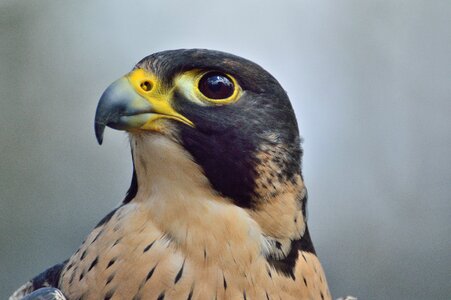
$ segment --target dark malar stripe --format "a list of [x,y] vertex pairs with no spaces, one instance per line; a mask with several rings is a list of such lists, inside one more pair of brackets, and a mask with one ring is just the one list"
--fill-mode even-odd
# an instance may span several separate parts
[[133,171],[133,174],[131,183],[129,188],[123,201],[123,204],[127,204],[128,203],[134,199],[137,193],[138,189],[137,175],[136,173],[134,161],[133,152],[132,150]]

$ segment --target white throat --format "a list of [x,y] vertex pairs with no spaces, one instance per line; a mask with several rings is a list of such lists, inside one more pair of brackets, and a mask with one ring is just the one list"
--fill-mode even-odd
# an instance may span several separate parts
[[153,133],[149,134],[132,135],[130,140],[133,153],[139,189],[137,197],[141,198],[147,198],[152,201],[157,201],[156,197],[165,197],[166,202],[170,198],[186,196],[187,192],[196,194],[200,190],[204,196],[209,189],[212,192],[207,179],[198,165],[193,160],[189,153],[184,150],[181,146],[164,135]]
[[210,242],[220,239],[225,239],[230,244],[249,243],[249,247],[260,253],[266,248],[260,227],[244,209],[236,206],[229,200],[217,194],[213,189],[201,169],[193,160],[190,154],[178,144],[167,137],[159,134],[131,135],[131,145],[134,158],[138,184],[138,191],[136,196],[133,200],[140,208],[148,211],[149,219],[166,234],[181,246],[186,247],[203,245],[210,252],[221,252],[221,243],[215,245]]

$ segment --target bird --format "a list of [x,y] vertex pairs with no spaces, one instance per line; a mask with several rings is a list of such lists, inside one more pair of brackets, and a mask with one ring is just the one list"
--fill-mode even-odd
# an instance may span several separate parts
[[[98,143],[102,144],[106,126],[128,133],[133,164],[131,184],[123,201],[100,221],[69,259],[50,268],[26,283],[11,296],[9,300],[22,299],[135,299],[331,299],[325,273],[316,254],[307,225],[307,192],[302,171],[303,150],[296,117],[287,93],[275,78],[259,65],[247,59],[221,51],[202,49],[178,49],[154,53],[142,59],[127,74],[111,84],[100,97],[95,116],[95,133]],[[39,298],[48,291],[61,297]]]

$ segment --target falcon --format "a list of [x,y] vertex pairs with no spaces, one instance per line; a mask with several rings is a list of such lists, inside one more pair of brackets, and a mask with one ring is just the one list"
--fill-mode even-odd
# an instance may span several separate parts
[[296,118],[287,94],[275,78],[257,64],[237,56],[217,51],[199,49],[161,51],[144,58],[127,74],[110,85],[99,99],[95,119],[95,135],[101,145],[105,126],[126,131],[129,137],[134,170],[131,185],[122,203],[101,220],[69,259],[45,271],[24,285],[12,295],[12,299],[111,299],[331,299],[326,278],[311,241],[306,218],[307,193],[301,170],[302,149]]

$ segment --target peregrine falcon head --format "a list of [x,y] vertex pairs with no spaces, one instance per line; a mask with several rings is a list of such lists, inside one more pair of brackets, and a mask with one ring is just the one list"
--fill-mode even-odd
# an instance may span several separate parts
[[[98,105],[95,121],[95,129],[98,142],[102,143],[104,126],[127,131],[130,137],[135,169],[140,165],[145,165],[144,156],[151,158],[157,153],[141,153],[151,149],[139,146],[153,139],[155,145],[158,140],[166,139],[179,146],[184,154],[195,163],[214,191],[239,207],[252,209],[286,191],[288,186],[297,186],[302,180],[300,164],[302,152],[296,119],[287,94],[274,77],[257,64],[237,56],[217,51],[192,49],[166,51],[153,54],[142,59],[131,72],[115,82],[104,92]],[[128,198],[133,198],[145,179],[137,177],[135,172]],[[154,146],[152,151],[166,151]],[[172,163],[167,159],[167,168]]]

